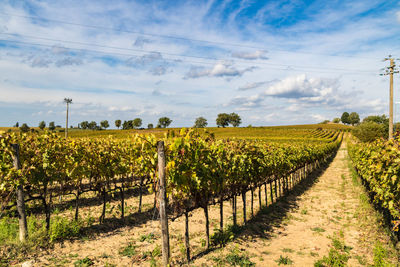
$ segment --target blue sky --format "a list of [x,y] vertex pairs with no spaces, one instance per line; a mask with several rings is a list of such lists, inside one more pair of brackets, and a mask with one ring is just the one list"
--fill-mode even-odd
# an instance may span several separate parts
[[[191,126],[199,115],[207,118],[210,126],[214,126],[217,114],[223,112],[236,112],[242,117],[243,125],[275,125],[313,123],[340,116],[343,111],[356,111],[362,116],[388,113],[388,77],[378,76],[388,63],[381,60],[390,54],[400,58],[400,3],[395,1],[134,1],[22,1],[2,0],[0,6],[0,126],[10,126],[18,122],[36,126],[43,120],[62,125],[65,119],[64,97],[73,98],[70,113],[70,122],[75,125],[84,120],[93,121],[109,120],[112,126],[115,119],[128,120],[141,117],[145,127],[149,123],[156,124],[159,117],[169,116],[174,127]],[[398,88],[399,75],[395,80],[395,101],[399,103]],[[396,105],[397,116],[400,120],[400,108]]]

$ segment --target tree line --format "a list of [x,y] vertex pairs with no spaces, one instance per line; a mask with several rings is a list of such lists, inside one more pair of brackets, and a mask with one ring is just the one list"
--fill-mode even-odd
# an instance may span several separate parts
[[[238,127],[241,123],[241,117],[237,114],[233,112],[229,114],[227,113],[221,113],[217,115],[216,122],[216,126],[225,128],[230,125],[234,127]],[[136,118],[132,120],[124,120],[123,122],[119,119],[115,120],[114,124],[117,129],[129,130],[130,129],[143,129],[143,122],[141,118]],[[111,126],[108,120],[102,120],[98,125],[96,121],[83,121],[78,124],[77,128],[87,130],[105,130]],[[172,122],[171,118],[165,117],[161,117],[158,121],[156,128],[167,128]],[[205,128],[208,124],[207,118],[201,117],[196,118],[193,127],[196,128]],[[34,131],[24,122],[20,127],[18,122],[13,126],[19,128],[23,132]],[[47,128],[51,131],[53,131],[57,128],[61,128],[60,124],[56,126],[54,121],[49,123]],[[38,126],[43,131],[47,126],[45,121],[41,121]],[[154,125],[151,123],[147,124],[147,129],[153,129]],[[75,128],[72,125],[71,128]]]

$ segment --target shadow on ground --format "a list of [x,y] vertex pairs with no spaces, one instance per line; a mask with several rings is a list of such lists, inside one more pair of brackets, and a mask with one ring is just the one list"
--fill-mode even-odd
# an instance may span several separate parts
[[[284,220],[289,212],[294,209],[298,208],[298,203],[299,197],[312,188],[314,184],[318,182],[319,179],[330,165],[336,156],[336,153],[332,155],[328,162],[324,164],[319,168],[308,174],[306,178],[296,185],[287,193],[281,197],[275,202],[263,208],[256,213],[254,217],[247,221],[246,225],[242,225],[235,228],[234,232],[234,239],[242,239],[244,240],[254,238],[272,239],[274,233],[273,228],[284,224]],[[220,249],[216,247],[212,247],[193,256],[192,260],[200,258],[215,250]]]

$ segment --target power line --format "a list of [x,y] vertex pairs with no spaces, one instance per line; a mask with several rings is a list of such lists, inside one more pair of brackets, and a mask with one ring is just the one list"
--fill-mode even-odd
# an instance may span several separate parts
[[341,56],[343,55],[337,55],[299,51],[294,52],[289,50],[279,49],[271,49],[263,47],[257,46],[246,45],[234,43],[230,43],[213,41],[197,39],[187,37],[171,35],[167,35],[151,33],[146,33],[137,31],[127,30],[123,30],[114,28],[99,26],[77,23],[60,20],[49,19],[37,16],[30,16],[17,14],[13,14],[4,12],[0,12],[0,15],[7,16],[38,20],[46,21],[74,26],[112,31],[116,32],[120,32],[154,37],[172,39],[188,41],[193,42],[207,43],[221,46],[225,46],[248,48],[264,50],[275,51],[299,54],[318,55],[323,56],[349,58],[371,59],[376,60],[376,58],[362,57],[351,55]]
[[[196,56],[188,55],[183,55],[158,51],[153,51],[137,49],[125,48],[110,46],[71,41],[56,39],[36,37],[30,36],[26,36],[26,37],[34,39],[42,40],[75,44],[90,46],[94,46],[104,48],[123,50],[134,52],[138,52],[143,53],[143,52],[171,56],[190,58],[203,59],[217,61],[225,61],[228,59],[221,59],[209,57]],[[286,68],[309,69],[315,69],[314,72],[331,73],[330,71],[320,71],[320,67],[309,66],[289,65],[272,63],[260,62],[251,62],[240,60],[235,59],[235,62],[254,65],[261,65],[283,67],[286,69],[268,68],[268,69],[287,70],[295,70],[293,69],[287,69]],[[76,50],[86,52],[91,52],[107,54],[111,54],[121,56],[127,56],[131,57],[134,55],[125,53],[107,52],[98,50],[82,48],[76,48],[64,47],[72,50]],[[324,70],[339,71],[339,72],[343,71],[355,73],[375,74],[375,72],[366,70],[367,71],[338,68],[324,68]],[[53,48],[55,45],[42,44],[38,43],[27,42],[15,40],[10,40],[0,39],[0,41],[11,42],[23,44],[28,45],[48,47]],[[214,65],[216,62],[193,61],[178,59],[181,61],[196,64],[207,64]],[[170,59],[163,57],[162,59],[169,61],[178,61],[175,59]],[[11,35],[16,36],[18,35],[5,33],[7,35]]]
[[120,32],[149,36],[156,37],[172,39],[177,39],[189,41],[208,43],[215,44],[223,46],[232,46],[248,48],[259,49],[263,49],[262,47],[252,46],[237,44],[220,42],[204,40],[190,38],[179,36],[170,35],[166,35],[151,33],[145,33],[137,31],[128,30],[124,30],[107,27],[90,25],[77,23],[51,19],[41,17],[37,16],[30,16],[14,14],[0,12],[0,15],[3,15],[15,17],[26,18],[30,19],[41,20],[58,23],[74,26],[90,28]]

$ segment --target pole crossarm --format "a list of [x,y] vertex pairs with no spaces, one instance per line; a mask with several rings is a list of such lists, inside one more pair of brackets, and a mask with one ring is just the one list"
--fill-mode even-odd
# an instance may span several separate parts
[[[389,110],[389,139],[393,139],[393,75],[397,73],[399,73],[399,71],[396,67],[395,60],[392,56],[391,54],[382,61],[390,61],[390,66],[383,69],[386,71],[382,74],[379,75],[384,76],[390,75],[390,92],[389,103],[390,101]],[[400,59],[396,59],[396,60],[400,60]]]

